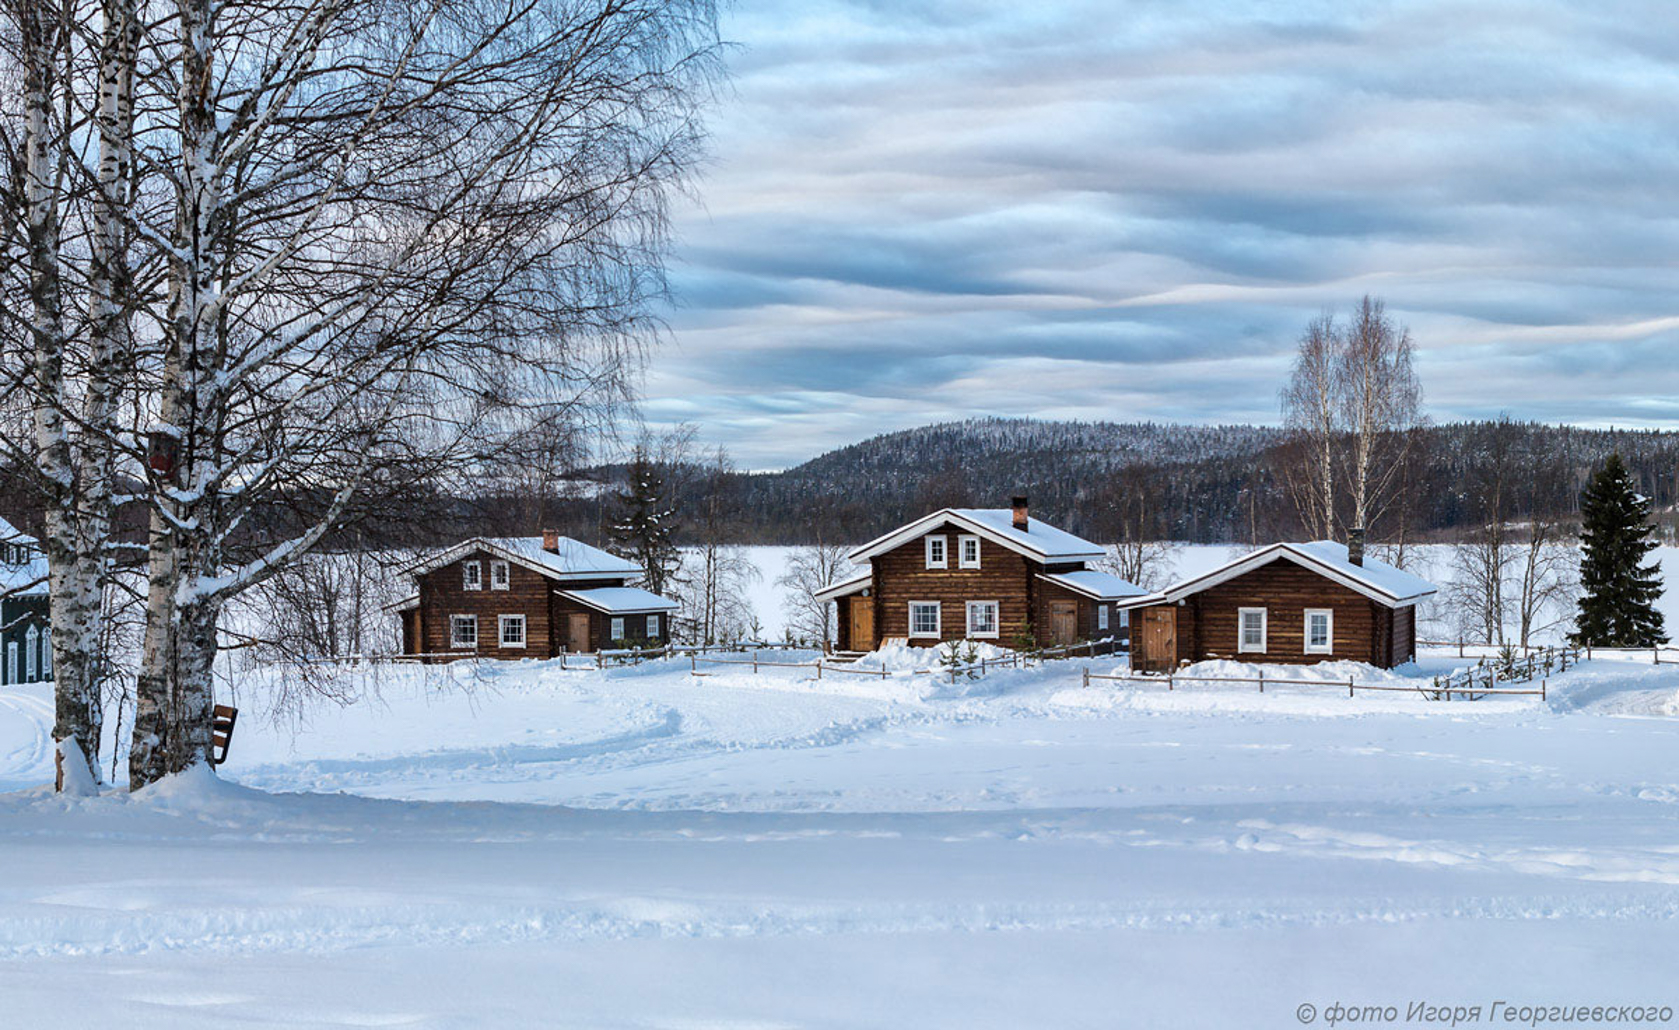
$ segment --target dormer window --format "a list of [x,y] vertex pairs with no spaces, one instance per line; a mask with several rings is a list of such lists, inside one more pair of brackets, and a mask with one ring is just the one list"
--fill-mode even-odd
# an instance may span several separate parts
[[943,535],[930,535],[925,538],[925,568],[930,569],[948,569],[948,538]]
[[490,585],[492,590],[510,590],[510,567],[508,562],[498,560],[490,562]]
[[480,561],[470,561],[462,563],[463,577],[463,590],[473,591],[482,590],[482,570]]

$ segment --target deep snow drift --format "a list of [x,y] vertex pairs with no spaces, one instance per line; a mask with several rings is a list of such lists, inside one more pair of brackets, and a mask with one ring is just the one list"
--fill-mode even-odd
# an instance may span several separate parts
[[[1550,698],[1436,702],[1401,693],[1348,698],[1338,689],[1080,684],[1080,669],[1114,670],[1116,659],[1062,662],[966,680],[903,668],[886,678],[787,669],[662,663],[597,673],[536,663],[380,670],[358,703],[279,725],[263,720],[261,678],[240,685],[245,714],[223,775],[182,777],[137,795],[70,800],[50,796],[46,692],[0,692],[0,798],[0,999],[17,1025],[230,1026],[1294,1026],[1300,1004],[1675,1003],[1671,972],[1679,920],[1679,666],[1604,659],[1550,680]],[[1444,655],[1405,672],[1420,678],[1458,664]]]

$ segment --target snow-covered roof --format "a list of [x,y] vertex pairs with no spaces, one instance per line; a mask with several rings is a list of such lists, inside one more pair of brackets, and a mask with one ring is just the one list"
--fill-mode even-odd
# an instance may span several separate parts
[[630,587],[604,587],[580,590],[557,590],[556,594],[608,614],[616,615],[660,612],[674,610],[680,606],[677,602],[640,588]]
[[1145,596],[1149,593],[1141,587],[1113,574],[1094,570],[1082,570],[1073,572],[1041,574],[1039,578],[1056,584],[1097,601],[1119,600]]
[[392,602],[384,606],[383,610],[388,611],[399,612],[413,609],[419,607],[420,601],[420,595],[416,593],[398,601]]
[[25,544],[32,546],[38,546],[38,539],[17,528],[4,518],[0,518],[0,543]]
[[[45,556],[40,552],[37,539],[23,532],[4,519],[0,519],[0,595],[11,597],[44,595],[48,592],[47,581],[48,570]],[[3,548],[14,545],[26,545],[30,550],[30,559],[20,564],[9,563],[5,559],[9,556]]]
[[851,552],[848,557],[855,562],[865,561],[875,555],[891,550],[925,534],[942,523],[949,523],[1042,562],[1079,561],[1102,557],[1105,552],[1101,546],[1051,526],[1038,519],[1029,519],[1025,530],[1014,527],[1012,509],[946,508],[933,513],[897,529]]
[[869,586],[872,580],[872,569],[866,568],[847,577],[837,580],[815,592],[812,597],[819,601],[829,601],[855,593]]
[[552,578],[567,579],[640,576],[643,570],[634,563],[571,538],[560,536],[555,551],[545,550],[542,537],[473,538],[423,559],[408,569],[409,573],[418,576],[453,562],[476,550],[483,550],[519,563]]
[[1280,558],[1293,561],[1374,600],[1396,607],[1408,605],[1437,592],[1437,586],[1408,572],[1366,556],[1361,566],[1349,562],[1347,545],[1331,540],[1309,542],[1286,542],[1270,545],[1198,576],[1175,583],[1160,593],[1160,600],[1170,603],[1251,571]]

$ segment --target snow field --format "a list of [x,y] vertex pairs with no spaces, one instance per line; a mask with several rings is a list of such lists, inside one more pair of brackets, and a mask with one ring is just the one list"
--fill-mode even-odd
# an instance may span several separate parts
[[[278,722],[264,716],[272,685],[259,676],[240,683],[242,721],[223,775],[182,777],[141,793],[70,801],[48,795],[50,709],[41,690],[0,694],[0,818],[0,998],[19,1023],[62,1026],[66,997],[89,1025],[349,1027],[1290,1026],[1300,1002],[1673,1000],[1669,958],[1679,939],[1679,668],[1608,656],[1551,679],[1551,697],[1444,702],[1307,687],[1080,685],[1079,671],[1123,668],[1118,658],[1064,661],[951,682],[921,652],[882,655],[886,679],[790,668],[690,665],[683,659],[588,672],[537,662],[384,669],[354,684],[362,699]],[[1289,676],[1413,683],[1459,663],[1436,654],[1399,673],[1321,665]],[[1208,662],[1209,674],[1252,675],[1248,666]]]

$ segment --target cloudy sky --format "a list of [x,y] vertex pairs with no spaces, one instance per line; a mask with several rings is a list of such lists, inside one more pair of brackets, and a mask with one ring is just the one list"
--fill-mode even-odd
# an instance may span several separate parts
[[691,422],[748,468],[777,468],[882,431],[979,414],[1118,420],[1277,422],[1277,396],[1299,328],[1315,313],[1375,293],[1413,330],[1430,411],[1437,421],[1499,414],[1596,425],[1679,425],[1679,25],[1669,2],[1204,2],[1010,3],[739,0],[725,15],[733,85],[714,115],[714,154],[696,203],[679,212],[672,335],[648,374],[646,416],[654,426]]

